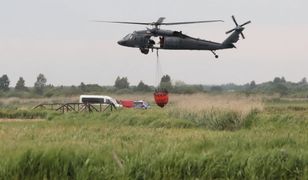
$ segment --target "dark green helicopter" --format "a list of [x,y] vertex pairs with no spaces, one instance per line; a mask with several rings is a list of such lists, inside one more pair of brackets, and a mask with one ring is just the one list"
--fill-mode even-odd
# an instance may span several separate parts
[[[160,26],[165,25],[172,25],[193,24],[200,23],[223,22],[222,20],[196,21],[186,22],[182,22],[164,23],[165,18],[163,17],[159,18],[156,22],[149,23],[145,22],[134,22],[112,21],[95,21],[98,22],[128,24],[143,25],[152,26],[152,28],[147,28],[147,30],[134,31],[134,32],[127,35],[117,43],[120,45],[128,47],[139,48],[143,54],[148,54],[150,50],[156,49],[158,51],[159,49],[172,50],[208,50],[212,52],[215,56],[215,58],[219,58],[215,51],[225,49],[235,48],[235,44],[239,39],[240,34],[244,40],[245,38],[243,32],[245,24],[246,25],[252,22],[250,21],[245,22],[241,25],[238,24],[234,16],[232,18],[236,26],[236,27],[231,30],[227,31],[226,34],[233,33],[228,37],[221,43],[204,40],[188,36],[179,31],[166,30],[160,29]],[[151,37],[159,37],[159,39],[156,43]]]

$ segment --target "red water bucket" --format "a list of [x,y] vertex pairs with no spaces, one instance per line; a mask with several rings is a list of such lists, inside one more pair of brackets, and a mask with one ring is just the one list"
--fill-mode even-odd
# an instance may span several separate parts
[[169,99],[168,94],[168,92],[166,91],[155,91],[154,96],[154,97],[156,104],[162,108],[167,104]]

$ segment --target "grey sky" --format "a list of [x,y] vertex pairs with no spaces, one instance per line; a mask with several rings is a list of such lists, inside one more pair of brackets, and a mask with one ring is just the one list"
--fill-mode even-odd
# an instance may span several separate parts
[[155,70],[156,56],[154,52],[146,56],[140,53],[138,49],[127,48],[119,46],[116,42],[127,34],[135,30],[143,30],[143,26],[92,23],[90,20],[152,21],[162,16],[167,17],[166,22],[215,19],[224,19],[224,23],[205,24],[170,27],[170,29],[181,30],[186,34],[204,39],[221,42],[226,38],[225,31],[232,29],[234,25],[230,17],[233,13],[241,24],[250,19],[253,23],[248,25],[244,33],[247,38],[239,41],[237,45],[238,49],[217,51],[221,58],[217,61],[209,51],[160,51],[161,62],[164,74],[169,74],[175,80],[180,80],[192,84],[217,84],[233,82],[242,84],[254,80],[261,82],[271,80],[276,76],[284,76],[287,80],[298,81],[304,77],[308,77],[308,56],[306,52],[308,41],[308,0],[260,0],[256,1],[242,0],[225,1],[219,0],[174,1],[168,0],[145,1],[137,0],[115,0],[111,1],[95,0],[88,1],[74,0],[0,0],[0,75],[8,74],[13,87],[20,75],[25,78],[27,84],[32,86],[38,74],[43,73],[47,78],[49,83],[57,85],[78,85],[82,82],[89,83],[97,83],[103,85],[112,85],[118,75],[127,76],[131,84],[136,84],[141,80],[148,84],[155,84]]

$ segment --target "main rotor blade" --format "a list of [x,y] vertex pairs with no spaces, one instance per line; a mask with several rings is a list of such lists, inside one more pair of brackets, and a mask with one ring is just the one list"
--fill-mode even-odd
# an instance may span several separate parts
[[160,17],[156,22],[156,24],[160,24],[164,22],[163,21],[167,18],[163,17]]
[[233,14],[232,17],[232,18],[234,22],[236,25],[237,27],[238,25],[238,24]]
[[225,22],[221,20],[209,20],[207,21],[197,21],[185,22],[181,22],[167,23],[162,23],[159,25],[177,25],[186,24],[190,24],[205,23],[220,22]]
[[246,25],[251,23],[251,21],[249,21],[241,25],[239,26],[242,27]]
[[124,24],[128,24],[143,25],[151,25],[152,23],[137,22],[131,22],[117,21],[93,21],[96,22],[111,23]]
[[182,22],[167,23],[163,23],[163,22],[165,18],[163,17],[162,17],[160,18],[155,22],[135,22],[119,21],[107,21],[95,20],[94,22],[112,23],[123,24],[127,24],[144,25],[152,25],[156,26],[165,25],[173,25],[190,24],[204,23],[221,22],[225,22],[221,20],[214,20],[202,21],[198,21]]
[[228,34],[236,30],[236,28],[235,28],[233,29],[232,29],[226,32],[226,34]]

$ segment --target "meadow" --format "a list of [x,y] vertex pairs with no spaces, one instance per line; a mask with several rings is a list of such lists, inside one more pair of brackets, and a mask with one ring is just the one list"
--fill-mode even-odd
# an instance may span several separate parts
[[117,99],[143,99],[151,103],[152,108],[147,110],[135,109],[121,109],[112,112],[96,113],[68,113],[64,114],[46,111],[34,111],[30,108],[36,104],[42,102],[77,101],[77,97],[73,97],[50,99],[0,99],[0,179],[308,179],[308,99],[287,99],[259,96],[247,96],[235,94],[223,94],[211,95],[207,94],[175,95],[171,94],[170,103],[163,109],[156,107],[153,102],[151,94],[134,95],[120,95]]

